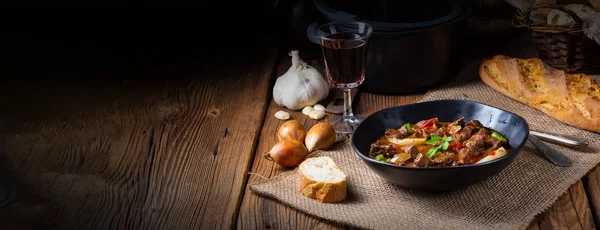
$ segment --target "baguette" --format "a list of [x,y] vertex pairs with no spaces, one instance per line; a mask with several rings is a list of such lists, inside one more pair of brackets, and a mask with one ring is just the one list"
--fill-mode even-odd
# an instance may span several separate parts
[[317,157],[313,158],[309,158],[302,162],[299,167],[300,185],[300,192],[305,196],[315,199],[319,202],[324,203],[334,203],[345,199],[347,195],[346,175],[334,162],[330,157]]
[[502,55],[496,55],[490,60],[482,60],[479,71],[480,77],[484,83],[499,92],[522,103],[539,110],[552,117],[567,124],[589,131],[600,132],[600,86],[592,77],[582,74],[567,74],[563,71],[552,68],[536,58],[524,59],[513,58]]

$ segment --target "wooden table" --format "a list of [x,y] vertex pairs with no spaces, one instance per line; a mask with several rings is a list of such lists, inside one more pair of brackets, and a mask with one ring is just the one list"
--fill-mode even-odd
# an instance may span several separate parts
[[[4,73],[14,78],[2,86],[4,111],[0,116],[0,161],[3,165],[1,182],[9,188],[13,197],[0,205],[0,225],[2,229],[258,229],[343,229],[347,226],[321,220],[252,193],[248,186],[287,171],[272,162],[263,159],[262,154],[276,144],[275,131],[282,122],[272,115],[281,108],[274,103],[271,92],[274,80],[290,67],[290,59],[286,54],[293,45],[284,26],[223,50],[207,48],[184,57],[156,59],[143,63],[144,70],[124,68],[118,55],[103,54],[113,60],[108,68],[104,62],[73,70],[64,62],[42,57],[44,63],[48,61],[56,66],[33,69],[15,65]],[[558,199],[553,206],[535,218],[528,229],[595,229],[600,221],[600,168],[596,167]],[[361,92],[355,113],[367,115],[384,108],[413,102],[423,95],[380,95]],[[292,117],[308,127],[316,123],[299,112],[292,112]],[[323,70],[322,60],[316,59],[308,63]],[[53,80],[32,80],[39,74]],[[78,58],[68,57],[69,61],[77,62]],[[94,52],[103,52],[101,47]]]

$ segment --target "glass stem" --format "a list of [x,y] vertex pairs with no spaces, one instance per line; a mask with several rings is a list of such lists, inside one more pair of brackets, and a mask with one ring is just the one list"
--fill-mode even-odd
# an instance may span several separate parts
[[352,107],[351,89],[347,88],[344,89],[344,108],[343,119],[346,120],[347,120],[354,116],[353,114]]

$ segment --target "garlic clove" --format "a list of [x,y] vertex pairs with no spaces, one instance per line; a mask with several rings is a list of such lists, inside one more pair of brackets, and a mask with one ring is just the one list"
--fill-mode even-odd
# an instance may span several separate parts
[[316,110],[324,110],[322,111],[326,110],[324,106],[319,104],[316,104],[312,107]]
[[302,113],[308,116],[310,113],[311,112],[315,110],[314,108],[310,106],[307,106],[303,108]]
[[310,112],[308,116],[312,119],[318,120],[321,119],[325,116],[325,111],[323,110],[312,110],[314,111]]
[[278,119],[282,120],[286,120],[290,118],[290,114],[288,112],[282,111],[281,110],[277,112],[273,115]]

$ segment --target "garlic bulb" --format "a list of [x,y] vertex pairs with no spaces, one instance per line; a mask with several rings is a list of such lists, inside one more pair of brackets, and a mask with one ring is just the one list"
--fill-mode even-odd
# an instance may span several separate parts
[[292,110],[299,110],[307,106],[311,106],[324,99],[328,96],[329,90],[329,86],[318,70],[302,61],[299,57],[298,51],[291,51],[289,55],[292,57],[292,65],[285,74],[277,78],[273,91],[273,97],[276,103],[280,106],[284,106]]

